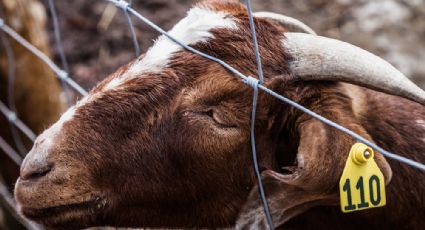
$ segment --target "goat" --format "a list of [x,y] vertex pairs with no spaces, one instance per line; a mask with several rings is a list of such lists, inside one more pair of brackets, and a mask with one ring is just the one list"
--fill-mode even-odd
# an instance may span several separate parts
[[[50,228],[83,228],[94,226],[193,228],[265,228],[265,222],[258,196],[250,155],[250,117],[252,90],[219,65],[186,51],[162,35],[144,55],[123,67],[95,87],[89,94],[70,109],[52,126],[40,135],[23,163],[15,189],[15,197],[23,215]],[[425,93],[387,62],[368,52],[343,42],[314,35],[297,21],[260,14],[255,19],[264,70],[265,86],[356,132],[386,149],[425,163],[424,146],[425,122]],[[424,225],[425,193],[425,177],[413,169],[394,161],[388,161],[378,152],[374,158],[387,180],[387,207],[349,214],[342,214],[337,206],[339,198],[337,187],[350,147],[355,143],[354,139],[304,114],[268,95],[260,92],[257,110],[256,139],[262,176],[274,223],[279,228],[313,228],[323,229],[386,228],[403,228],[418,229]],[[170,32],[174,37],[199,50],[222,59],[248,76],[255,76],[257,68],[245,6],[233,0],[220,1],[210,0],[197,4]],[[287,30],[287,23],[307,33],[294,33]]]

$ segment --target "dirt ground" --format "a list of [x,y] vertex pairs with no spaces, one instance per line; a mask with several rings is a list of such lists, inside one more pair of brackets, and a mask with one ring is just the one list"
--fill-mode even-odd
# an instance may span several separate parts
[[[425,88],[425,65],[421,64],[425,59],[425,0],[373,0],[369,1],[361,0],[253,0],[254,10],[259,11],[266,10],[285,14],[300,19],[309,25],[321,35],[337,38],[357,45],[381,56],[392,63],[408,76]],[[133,59],[135,55],[127,22],[122,12],[118,10],[108,27],[102,26],[100,22],[103,14],[110,15],[106,9],[107,3],[101,0],[92,1],[80,0],[71,1],[56,1],[59,17],[65,52],[71,67],[71,72],[75,79],[85,87],[90,88],[122,65]],[[169,30],[197,0],[133,0],[133,5],[136,10],[162,27]],[[136,19],[134,19],[137,36],[143,52],[150,46],[158,34],[150,28]],[[56,63],[60,63],[56,52]],[[51,44],[54,44],[53,35]]]

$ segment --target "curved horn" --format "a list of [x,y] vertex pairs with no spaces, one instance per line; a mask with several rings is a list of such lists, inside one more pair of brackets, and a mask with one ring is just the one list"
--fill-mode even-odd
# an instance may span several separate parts
[[254,16],[260,18],[265,18],[273,20],[278,22],[284,26],[288,31],[293,32],[301,32],[316,35],[315,31],[305,24],[297,19],[287,16],[275,13],[267,12],[258,12],[254,13]]
[[291,63],[291,67],[295,77],[307,80],[321,80],[342,81],[359,85],[386,93],[403,97],[425,105],[425,92],[413,83],[404,75],[389,63],[375,55],[351,44],[333,39],[301,33],[285,33],[286,38],[283,43],[287,50],[294,59]]

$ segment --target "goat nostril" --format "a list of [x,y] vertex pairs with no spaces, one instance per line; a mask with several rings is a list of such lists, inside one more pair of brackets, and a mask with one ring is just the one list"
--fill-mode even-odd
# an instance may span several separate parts
[[41,178],[47,175],[52,170],[53,166],[50,164],[47,165],[33,169],[21,174],[21,179],[24,180],[35,180],[39,178]]

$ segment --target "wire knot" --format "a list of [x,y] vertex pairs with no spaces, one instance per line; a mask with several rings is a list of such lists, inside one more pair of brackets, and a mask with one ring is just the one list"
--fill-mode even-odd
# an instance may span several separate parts
[[126,2],[128,1],[122,0],[117,0],[113,1],[114,3],[117,7],[123,9],[121,10],[126,10],[130,7],[130,3]]
[[57,73],[58,77],[62,80],[66,80],[69,79],[69,75],[66,71],[62,70],[61,70]]
[[257,79],[250,76],[249,76],[243,80],[244,83],[251,87],[255,89],[259,87],[258,86],[260,83],[261,82]]
[[14,122],[17,121],[17,117],[16,113],[12,112],[11,112],[7,114],[7,118],[10,122]]

